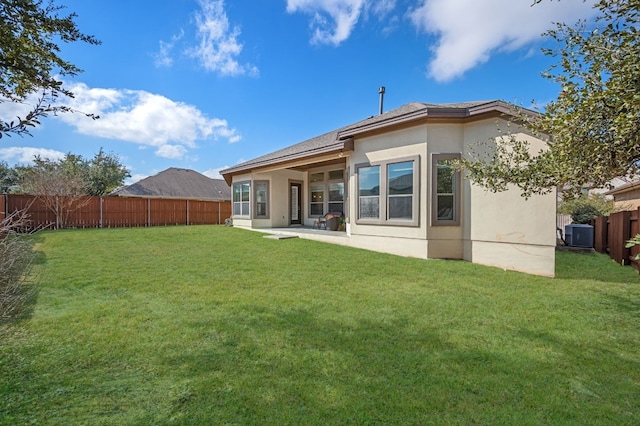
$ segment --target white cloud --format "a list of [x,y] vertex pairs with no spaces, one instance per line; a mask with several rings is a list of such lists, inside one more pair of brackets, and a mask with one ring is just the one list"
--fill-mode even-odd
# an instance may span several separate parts
[[126,178],[124,184],[127,185],[131,185],[140,181],[141,180],[146,178],[150,176],[151,175],[145,174],[133,174],[130,178]]
[[131,142],[144,146],[157,147],[156,155],[167,158],[182,158],[186,153],[188,148],[195,148],[197,140],[225,138],[232,144],[242,138],[224,119],[206,117],[199,109],[192,105],[174,101],[163,96],[139,90],[126,90],[90,88],[85,84],[79,83],[67,86],[76,96],[72,99],[65,99],[66,104],[79,111],[88,112],[101,116],[95,121],[81,114],[61,114],[59,118],[76,129],[79,133],[92,136]]
[[18,122],[17,117],[25,118],[28,113],[33,109],[33,104],[37,102],[36,96],[31,96],[23,103],[18,103],[7,101],[0,102],[0,120],[9,123],[13,121]]
[[39,156],[42,158],[53,160],[57,160],[62,159],[65,155],[65,153],[51,149],[28,147],[10,147],[6,148],[0,148],[0,160],[3,160],[10,164],[31,164],[35,156]]
[[187,150],[184,146],[178,145],[165,144],[161,146],[156,150],[155,154],[161,157],[171,159],[179,159],[183,158],[187,151]]
[[173,59],[171,56],[171,51],[173,47],[173,44],[166,42],[162,41],[159,42],[160,46],[160,52],[156,55],[154,63],[158,67],[171,67],[173,64]]
[[396,7],[397,0],[287,0],[287,13],[301,12],[312,16],[310,25],[312,33],[311,44],[328,44],[337,46],[349,38],[362,15],[366,17],[372,14],[382,19],[392,12]]
[[396,6],[396,0],[379,0],[377,1],[367,2],[367,6],[376,16],[383,17],[394,10]]
[[195,20],[197,31],[198,45],[187,50],[187,54],[198,59],[206,70],[218,72],[222,75],[234,76],[247,74],[253,76],[257,76],[259,72],[257,67],[247,64],[240,64],[237,59],[241,52],[243,47],[238,38],[241,32],[238,26],[231,26],[224,8],[224,0],[198,0],[201,10],[195,13]]
[[220,171],[229,168],[229,166],[223,166],[223,167],[211,169],[205,170],[207,171],[202,172],[202,174],[210,178],[215,179],[223,179],[222,174],[221,176]]
[[541,39],[541,34],[552,27],[552,22],[566,22],[572,24],[578,19],[593,16],[594,12],[592,8],[594,0],[583,1],[548,1],[532,6],[532,1],[522,0],[420,0],[420,5],[409,13],[414,25],[420,30],[437,35],[437,43],[432,49],[435,56],[428,65],[428,74],[438,81],[448,81],[460,76],[471,68],[488,61],[492,53],[513,51]]
[[365,5],[365,0],[287,0],[287,13],[301,12],[309,14],[313,16],[311,26],[313,33],[311,40],[311,44],[331,44],[337,46],[349,37],[361,14]]
[[[428,75],[438,81],[448,81],[460,76],[470,69],[489,60],[492,55],[498,52],[511,52],[542,40],[541,34],[552,27],[554,22],[566,22],[571,24],[577,20],[592,17],[595,13],[592,6],[596,0],[578,1],[544,1],[534,6],[532,0],[410,0],[414,5],[405,15],[418,30],[437,37],[432,49],[433,57],[429,63]],[[311,43],[337,46],[350,37],[359,21],[373,15],[379,19],[388,21],[384,32],[393,31],[397,26],[398,13],[403,14],[397,0],[287,0],[287,13],[304,13],[310,16],[312,33]]]
[[177,42],[184,36],[184,32],[182,31],[178,34],[173,36],[170,42],[159,41],[160,46],[160,50],[155,56],[155,65],[158,67],[171,67],[173,64],[173,58],[171,55],[174,48]]

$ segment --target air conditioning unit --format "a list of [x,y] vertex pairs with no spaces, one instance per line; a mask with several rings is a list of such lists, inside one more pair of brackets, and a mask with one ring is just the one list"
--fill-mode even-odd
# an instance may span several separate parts
[[584,224],[570,224],[565,226],[565,241],[568,246],[576,247],[580,247],[591,248],[594,246],[594,231],[593,226]]

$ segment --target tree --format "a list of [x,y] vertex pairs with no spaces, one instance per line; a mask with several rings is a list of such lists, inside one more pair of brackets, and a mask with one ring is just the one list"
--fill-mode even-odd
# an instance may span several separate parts
[[120,160],[114,153],[106,154],[101,147],[100,150],[89,163],[89,174],[88,178],[89,184],[88,194],[95,196],[102,196],[107,194],[123,185],[126,178],[131,176],[127,168],[120,163]]
[[62,160],[56,161],[35,156],[33,165],[18,167],[21,191],[25,193],[38,196],[43,202],[47,209],[56,215],[56,228],[64,228],[71,212],[82,207],[88,203],[87,190],[87,173],[86,162],[79,156],[68,154]]
[[602,186],[614,177],[635,175],[640,170],[640,0],[600,0],[594,7],[600,10],[593,29],[582,20],[573,26],[561,23],[546,33],[557,47],[543,50],[545,54],[558,59],[557,63],[542,75],[561,85],[561,91],[557,99],[548,104],[542,114],[532,115],[519,110],[517,119],[538,135],[549,135],[547,150],[532,153],[527,143],[510,134],[506,136],[493,153],[485,154],[477,153],[462,162],[471,180],[495,191],[505,190],[508,184],[513,184],[520,188],[525,198],[535,193],[546,193],[556,187],[577,189],[585,185]]
[[[62,112],[76,112],[67,106],[54,104],[59,95],[73,97],[73,93],[64,87],[57,76],[72,76],[82,72],[79,68],[59,56],[60,48],[57,43],[66,43],[80,41],[95,45],[101,43],[92,36],[81,33],[74,22],[77,15],[73,13],[66,16],[58,15],[64,7],[55,5],[53,0],[1,0],[0,5],[0,102],[24,102],[30,95],[39,94],[38,100],[31,111],[24,117],[16,117],[15,121],[7,122],[0,120],[0,139],[3,135],[20,134],[29,134],[29,129],[39,124],[39,118]],[[98,118],[91,114],[85,114],[93,118]]]
[[9,167],[7,163],[3,161],[0,161],[0,193],[8,193],[13,187],[17,185],[18,177],[15,169]]
[[39,196],[45,205],[56,217],[57,227],[64,227],[71,212],[82,207],[89,202],[88,196],[102,196],[123,185],[126,177],[131,177],[128,169],[120,163],[119,157],[112,153],[105,153],[102,148],[91,160],[87,160],[80,155],[68,153],[61,160],[52,160],[35,156],[33,165],[15,167],[19,192]]
[[571,198],[563,199],[558,208],[558,213],[571,215],[573,223],[589,223],[598,216],[607,216],[616,210],[613,199],[607,199],[603,194],[582,194],[575,198]]

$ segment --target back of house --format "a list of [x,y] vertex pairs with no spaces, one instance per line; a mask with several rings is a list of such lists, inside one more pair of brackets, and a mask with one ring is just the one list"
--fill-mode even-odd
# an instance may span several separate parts
[[327,212],[339,213],[344,220],[346,238],[335,239],[336,243],[405,256],[442,259],[462,259],[481,264],[552,277],[555,269],[555,194],[537,195],[524,199],[515,187],[495,194],[473,184],[452,164],[453,160],[470,157],[470,149],[491,151],[501,137],[500,129],[510,128],[515,137],[528,141],[533,152],[544,148],[546,143],[515,122],[514,106],[501,101],[485,101],[450,104],[429,104],[415,102],[248,161],[223,171],[222,175],[232,187],[233,225],[254,229],[312,227]]

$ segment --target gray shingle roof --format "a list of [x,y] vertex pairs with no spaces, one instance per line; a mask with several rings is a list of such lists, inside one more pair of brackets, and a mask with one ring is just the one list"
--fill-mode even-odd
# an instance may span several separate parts
[[152,197],[181,198],[216,200],[231,200],[231,193],[229,185],[222,179],[212,179],[193,170],[177,168],[169,168],[159,173],[143,179],[138,182],[115,191],[110,195],[123,196]]
[[229,181],[228,175],[245,171],[258,167],[286,161],[290,159],[306,157],[341,148],[344,144],[344,139],[370,129],[387,127],[397,123],[414,119],[428,117],[467,117],[493,111],[508,114],[515,106],[498,100],[470,102],[435,104],[412,102],[382,114],[370,117],[366,119],[287,147],[250,160],[224,170],[220,173]]

